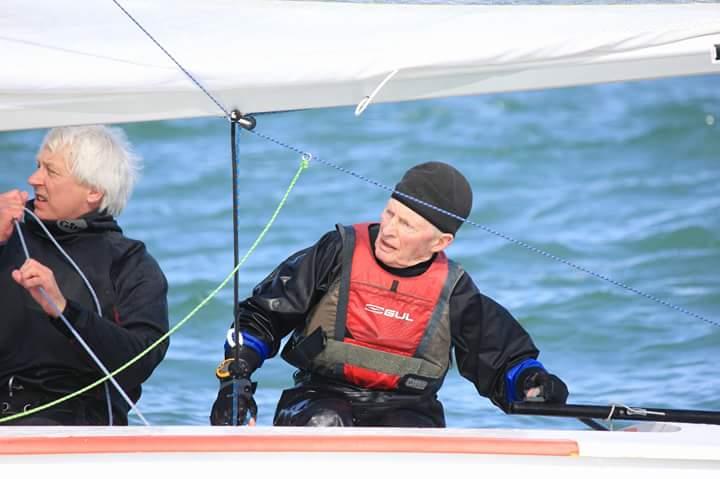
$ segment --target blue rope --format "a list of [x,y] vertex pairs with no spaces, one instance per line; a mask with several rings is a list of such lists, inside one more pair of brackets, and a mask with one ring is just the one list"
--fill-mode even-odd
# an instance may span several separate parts
[[283,142],[271,137],[258,132],[255,130],[248,130],[253,134],[268,141],[287,149],[299,154],[306,160],[310,160],[315,158],[313,155],[293,146]]
[[112,0],[121,11],[143,32],[165,53],[186,76],[203,92],[207,95],[209,99],[215,103],[228,119],[230,119],[230,114],[214,96],[186,69],[146,30],[117,0]]

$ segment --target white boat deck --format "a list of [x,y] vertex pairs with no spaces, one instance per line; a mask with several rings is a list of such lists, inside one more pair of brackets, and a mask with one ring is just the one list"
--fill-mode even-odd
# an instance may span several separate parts
[[323,478],[411,475],[415,477],[439,477],[458,473],[497,477],[583,478],[648,474],[648,478],[676,477],[686,473],[688,478],[720,478],[720,426],[645,423],[629,430],[608,432],[596,431],[482,429],[319,429],[264,427],[246,428],[185,426],[112,428],[106,427],[55,428],[49,427],[20,428],[0,427],[0,470],[5,478],[26,471],[30,464],[34,472],[46,472],[54,477],[105,476],[163,473],[172,474],[173,479],[232,474],[295,475]]

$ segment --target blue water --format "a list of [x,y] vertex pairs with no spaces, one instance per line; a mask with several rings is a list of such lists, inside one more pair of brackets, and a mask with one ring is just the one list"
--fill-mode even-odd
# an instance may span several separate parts
[[[407,168],[421,161],[440,160],[452,163],[468,175],[476,195],[471,221],[707,318],[700,320],[649,300],[470,225],[464,226],[449,253],[472,274],[482,291],[504,304],[534,337],[546,366],[568,382],[571,402],[720,410],[720,382],[717,364],[720,347],[720,165],[720,78],[708,76],[370,106],[361,118],[354,117],[352,107],[258,116],[258,131],[383,184],[392,186]],[[232,270],[232,215],[228,125],[216,118],[122,125],[145,162],[144,174],[127,209],[119,219],[127,235],[144,240],[168,276],[171,323],[176,324]],[[377,219],[388,196],[387,191],[315,161],[302,175],[271,231],[239,273],[242,297],[284,257],[312,243],[335,224]],[[173,336],[167,357],[146,385],[139,407],[152,424],[205,424],[218,384],[212,372],[221,358],[224,333],[231,320],[232,285],[227,287]],[[243,255],[266,223],[301,161],[299,154],[245,132],[240,138],[240,246]],[[452,370],[441,393],[450,427],[583,427],[573,420],[505,416]],[[25,185],[44,131],[0,133],[0,191]],[[269,425],[280,390],[290,385],[291,368],[274,358],[256,374],[261,425]]]

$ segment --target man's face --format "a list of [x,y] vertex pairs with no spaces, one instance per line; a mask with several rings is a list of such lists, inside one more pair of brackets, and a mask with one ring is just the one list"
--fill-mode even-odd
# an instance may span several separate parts
[[453,236],[447,233],[440,233],[434,226],[421,216],[397,200],[390,198],[382,214],[379,231],[375,244],[375,254],[378,259],[388,266],[398,268],[409,267],[427,260],[435,253],[442,250],[452,242]]
[[28,179],[28,183],[33,187],[35,195],[35,213],[42,220],[76,219],[91,211],[99,206],[99,202],[95,200],[96,193],[91,188],[81,184],[75,179],[69,170],[66,160],[68,148],[62,148],[52,152],[44,147],[39,153],[37,159],[37,169]]

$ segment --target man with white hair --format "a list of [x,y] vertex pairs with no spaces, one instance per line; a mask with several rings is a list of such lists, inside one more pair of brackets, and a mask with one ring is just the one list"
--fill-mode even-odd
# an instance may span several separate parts
[[[61,319],[61,314],[109,371],[120,368],[168,331],[167,281],[159,267],[142,242],[125,237],[115,219],[125,207],[137,175],[140,158],[133,154],[122,131],[101,126],[55,128],[47,134],[37,156],[36,169],[27,180],[34,192],[34,199],[29,200],[29,192],[13,190],[0,194],[0,396],[0,419],[22,413],[81,389],[105,375]],[[140,397],[142,385],[165,355],[169,343],[165,342],[115,378],[128,397],[124,398],[113,386],[100,385],[78,396],[37,413],[0,424],[29,425],[127,425],[128,399],[135,403]],[[78,272],[64,254],[77,264]],[[33,219],[26,209],[32,211],[39,221]]]
[[254,288],[252,296],[239,303],[237,310],[240,333],[236,338],[233,327],[226,336],[225,359],[215,372],[221,385],[209,419],[215,425],[254,423],[257,412],[250,375],[267,359],[278,353],[283,339],[291,333],[281,356],[296,368],[295,387],[284,391],[276,408],[274,424],[280,426],[365,426],[444,427],[444,409],[437,396],[450,366],[453,349],[460,374],[473,383],[479,393],[507,412],[511,403],[530,399],[563,404],[569,394],[563,380],[548,372],[537,359],[539,352],[528,334],[505,308],[480,292],[468,274],[444,253],[472,208],[472,189],[463,175],[449,164],[427,161],[406,171],[382,212],[380,221],[338,228],[324,235],[316,244],[291,256]]

